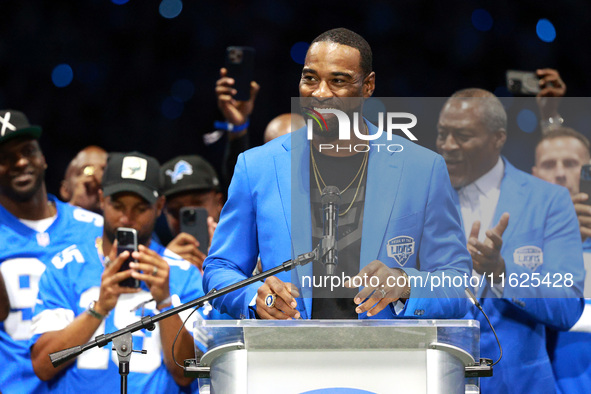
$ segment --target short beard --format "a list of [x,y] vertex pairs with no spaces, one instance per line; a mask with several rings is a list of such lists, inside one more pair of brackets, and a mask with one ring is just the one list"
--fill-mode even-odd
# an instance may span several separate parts
[[18,192],[14,189],[11,186],[2,192],[10,199],[17,202],[22,203],[28,202],[32,200],[43,186],[45,177],[45,170],[43,169],[39,175],[30,189],[22,192]]
[[327,141],[333,141],[339,139],[339,124],[338,120],[335,116],[331,116],[326,122],[326,126],[322,125],[322,129],[313,119],[308,118],[312,123],[312,127],[313,135]]

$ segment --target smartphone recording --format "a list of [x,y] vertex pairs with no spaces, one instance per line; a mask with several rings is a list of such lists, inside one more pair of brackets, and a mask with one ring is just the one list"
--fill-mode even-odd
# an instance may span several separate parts
[[[119,255],[125,251],[129,251],[129,256],[123,263],[120,268],[119,272],[128,270],[130,262],[137,262],[131,255],[133,252],[138,250],[137,231],[132,228],[119,228],[117,231],[117,254]],[[119,285],[123,287],[140,288],[140,280],[130,277],[121,281]]]

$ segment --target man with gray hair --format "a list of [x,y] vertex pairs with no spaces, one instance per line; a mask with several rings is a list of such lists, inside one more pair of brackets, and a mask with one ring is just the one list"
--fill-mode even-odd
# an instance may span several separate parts
[[[569,328],[576,322],[582,311],[582,287],[584,274],[581,242],[576,215],[567,190],[540,180],[513,167],[500,153],[507,138],[507,117],[502,104],[494,94],[482,89],[465,89],[454,94],[444,105],[438,121],[437,149],[445,160],[452,184],[458,193],[457,207],[461,214],[476,277],[482,285],[474,289],[484,309],[488,314],[504,349],[503,362],[494,367],[494,377],[482,379],[482,392],[521,393],[525,392],[554,393],[554,378],[545,345],[545,326],[563,330]],[[481,356],[490,357],[498,353],[497,343],[483,316],[474,308],[466,316],[479,320],[481,327]],[[560,281],[560,288],[551,288],[558,276],[569,279],[569,283]]]

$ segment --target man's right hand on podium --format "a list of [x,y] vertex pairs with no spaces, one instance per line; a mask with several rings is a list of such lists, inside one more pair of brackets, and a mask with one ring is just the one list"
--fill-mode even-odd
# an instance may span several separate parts
[[297,302],[294,297],[299,297],[299,294],[295,286],[290,283],[286,283],[273,276],[266,279],[264,283],[258,290],[256,302],[256,312],[261,319],[281,320],[292,319],[300,319],[300,313],[296,310]]

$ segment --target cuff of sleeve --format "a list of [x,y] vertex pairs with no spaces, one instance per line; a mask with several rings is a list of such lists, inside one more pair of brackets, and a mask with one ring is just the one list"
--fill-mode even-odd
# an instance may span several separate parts
[[244,297],[245,300],[250,300],[246,307],[240,315],[240,319],[256,319],[259,317],[256,313],[256,300],[258,295],[257,291],[262,283],[258,283],[247,287],[246,289],[246,293]]
[[406,307],[406,303],[401,301],[402,300],[398,300],[390,304],[392,307],[393,313],[397,316],[402,315],[404,312]]

